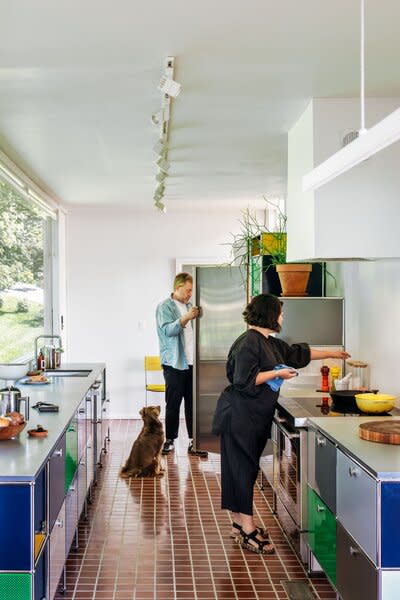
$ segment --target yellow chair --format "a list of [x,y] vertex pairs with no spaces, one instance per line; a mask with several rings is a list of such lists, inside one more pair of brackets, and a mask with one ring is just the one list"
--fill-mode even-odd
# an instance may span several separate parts
[[159,356],[145,356],[144,359],[145,381],[146,399],[146,407],[147,405],[147,392],[158,392],[165,393],[165,384],[148,383],[148,373],[151,372],[162,371],[162,369]]

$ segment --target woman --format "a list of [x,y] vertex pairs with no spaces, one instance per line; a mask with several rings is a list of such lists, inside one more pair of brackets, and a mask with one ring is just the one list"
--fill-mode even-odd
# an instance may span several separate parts
[[271,335],[281,330],[283,319],[282,302],[275,296],[268,294],[262,294],[253,298],[244,311],[243,316],[250,328],[233,343],[229,353],[226,368],[227,376],[230,384],[220,396],[213,422],[213,432],[221,437],[221,506],[232,513],[232,529],[231,536],[238,540],[244,548],[257,553],[274,553],[274,548],[263,529],[255,525],[253,518],[253,489],[258,473],[260,457],[270,435],[272,422],[279,394],[279,383],[298,375],[295,369],[305,367],[311,360],[318,359],[335,358],[344,359],[350,356],[344,351],[323,351],[312,349],[305,343],[296,344],[289,346],[286,342]]

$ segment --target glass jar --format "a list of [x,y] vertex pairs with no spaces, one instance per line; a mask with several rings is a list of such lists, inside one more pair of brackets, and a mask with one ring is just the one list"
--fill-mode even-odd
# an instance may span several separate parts
[[355,390],[359,390],[368,391],[370,386],[370,376],[369,365],[362,361],[348,361],[347,364],[350,368],[351,376],[351,389]]

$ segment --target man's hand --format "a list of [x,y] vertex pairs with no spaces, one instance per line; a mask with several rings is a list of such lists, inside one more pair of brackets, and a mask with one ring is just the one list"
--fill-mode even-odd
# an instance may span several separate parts
[[196,306],[192,306],[190,310],[182,316],[180,320],[182,327],[185,327],[190,320],[196,319],[199,315],[200,312],[198,307]]

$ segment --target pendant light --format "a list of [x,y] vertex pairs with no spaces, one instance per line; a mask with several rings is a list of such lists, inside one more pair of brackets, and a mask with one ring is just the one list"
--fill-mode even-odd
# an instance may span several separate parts
[[361,0],[360,70],[360,104],[361,120],[359,134],[357,138],[311,171],[303,176],[303,192],[316,190],[338,176],[359,164],[400,139],[400,107],[390,114],[368,130],[365,127],[365,0]]

